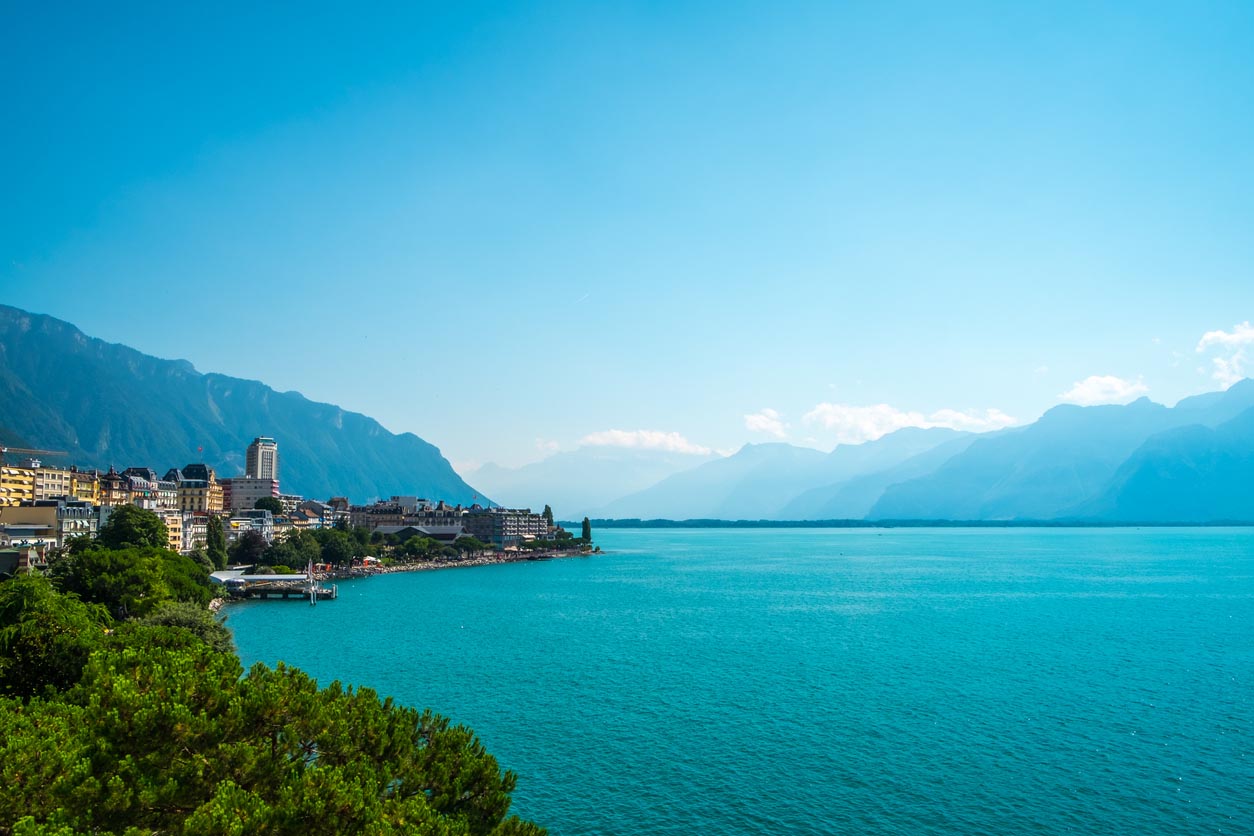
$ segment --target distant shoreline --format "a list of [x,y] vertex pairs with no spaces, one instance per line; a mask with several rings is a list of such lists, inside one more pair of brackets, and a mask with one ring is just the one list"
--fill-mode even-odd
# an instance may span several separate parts
[[[1241,520],[1198,522],[1049,520],[1002,521],[956,520],[744,520],[694,519],[683,520],[627,518],[629,519],[591,519],[590,523],[593,529],[640,529],[755,528],[772,529],[795,528],[860,529],[923,528],[1119,528],[1140,527],[1175,528],[1254,527],[1254,521]],[[578,524],[563,521],[558,524],[565,526]]]

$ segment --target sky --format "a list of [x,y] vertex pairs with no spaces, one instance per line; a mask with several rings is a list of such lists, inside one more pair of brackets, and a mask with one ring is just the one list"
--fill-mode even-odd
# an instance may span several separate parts
[[511,467],[590,444],[726,453],[750,442],[783,441],[827,450],[909,425],[988,429],[1031,421],[1059,403],[1125,402],[1143,395],[1168,404],[1249,374],[1254,349],[1254,3],[422,3],[350,5],[0,3],[0,7],[0,70],[6,80],[0,141],[0,302],[67,320],[93,336],[342,406],[434,442],[463,474],[488,461]]

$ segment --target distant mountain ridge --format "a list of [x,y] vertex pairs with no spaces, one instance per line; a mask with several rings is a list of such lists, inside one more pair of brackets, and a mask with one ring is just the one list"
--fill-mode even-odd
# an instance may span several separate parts
[[781,443],[747,445],[732,456],[676,473],[652,486],[610,502],[589,514],[595,518],[696,520],[755,520],[970,521],[974,522],[1179,523],[1254,522],[1254,381],[1244,379],[1225,390],[1186,398],[1171,408],[1143,398],[1127,405],[1055,406],[1033,424],[977,435],[938,429],[906,428],[861,445],[840,445],[829,454]]
[[511,507],[539,507],[549,503],[555,514],[565,519],[578,520],[619,497],[645,489],[675,473],[689,469],[717,458],[713,453],[701,455],[660,450],[588,445],[572,451],[557,452],[540,461],[515,468],[508,468],[489,463],[466,475],[497,501]]
[[294,392],[281,393],[259,382],[199,372],[187,361],[160,359],[85,335],[72,324],[0,304],[0,426],[29,446],[68,451],[69,462],[98,467],[152,466],[160,472],[200,460],[214,467],[222,478],[242,474],[244,448],[258,434],[279,440],[281,489],[319,499],[342,494],[357,502],[398,494],[414,495],[467,503],[478,493],[460,478],[437,448],[412,433],[393,434],[369,417],[333,405],[313,402]]

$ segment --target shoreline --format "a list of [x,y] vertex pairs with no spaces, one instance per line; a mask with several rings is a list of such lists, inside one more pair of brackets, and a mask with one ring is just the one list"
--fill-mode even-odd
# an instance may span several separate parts
[[556,559],[592,556],[593,552],[581,552],[556,551],[533,553],[514,553],[496,552],[463,560],[399,564],[387,567],[380,566],[367,569],[365,576],[435,570],[473,567],[525,562],[537,562]]

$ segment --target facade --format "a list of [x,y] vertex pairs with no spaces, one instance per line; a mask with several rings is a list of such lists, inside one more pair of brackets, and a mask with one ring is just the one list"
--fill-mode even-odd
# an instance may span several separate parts
[[260,533],[264,540],[268,543],[272,542],[275,536],[274,519],[270,511],[266,509],[251,509],[232,514],[225,526],[228,541],[235,542],[246,532],[251,530]]
[[525,540],[542,539],[550,536],[548,521],[542,515],[531,513],[529,509],[484,508],[477,505],[467,511],[463,520],[466,533],[499,548],[515,546]]
[[254,509],[256,501],[263,498],[279,498],[279,484],[276,480],[246,477],[236,477],[223,482],[229,509],[233,515],[237,512]]
[[16,466],[5,464],[0,464],[0,507],[7,506],[16,506],[27,501],[33,501],[35,496],[35,472],[33,468]]
[[13,542],[40,543],[57,547],[65,546],[67,540],[77,536],[97,536],[99,517],[96,508],[85,502],[61,498],[46,500],[30,500],[21,505],[0,508],[0,520]]
[[72,498],[95,505],[100,505],[100,494],[99,473],[94,470],[80,471],[75,468],[71,468],[71,487],[70,494]]
[[186,514],[182,515],[181,528],[183,551],[189,551],[207,547],[207,538],[208,516],[204,514]]
[[162,480],[175,483],[177,509],[185,513],[201,514],[220,513],[224,510],[224,489],[217,479],[215,470],[202,463],[188,465],[181,469],[171,469]]
[[374,530],[381,527],[394,528],[414,526],[436,529],[452,529],[460,527],[467,511],[459,505],[453,506],[442,502],[432,503],[426,499],[410,496],[394,496],[387,500],[364,506],[350,506],[349,511],[349,524],[355,527],[359,526]]
[[100,476],[99,480],[100,490],[100,505],[114,507],[131,503],[130,481],[129,477],[125,477],[118,473],[111,467],[107,473]]
[[34,487],[34,500],[46,500],[65,497],[72,497],[74,493],[73,485],[74,473],[70,468],[60,468],[43,465],[36,463]]
[[167,529],[168,539],[168,548],[177,552],[189,550],[185,545],[183,535],[183,515],[179,510],[161,508],[163,509],[153,509],[162,520]]
[[256,437],[246,450],[246,456],[245,477],[253,479],[272,480],[277,483],[279,479],[279,466],[277,444],[273,438],[267,437]]

